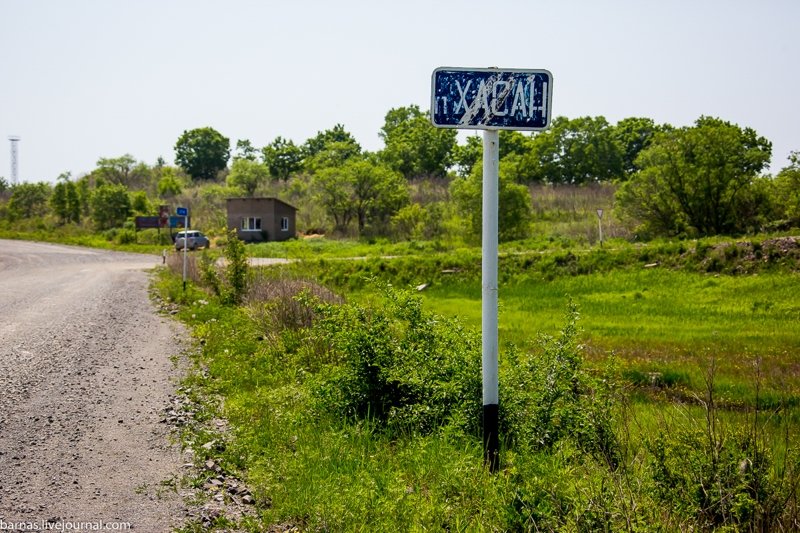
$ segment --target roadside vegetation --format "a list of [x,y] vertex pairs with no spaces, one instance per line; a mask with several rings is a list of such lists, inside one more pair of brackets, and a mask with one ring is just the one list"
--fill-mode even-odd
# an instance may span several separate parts
[[[164,297],[180,304],[179,316],[191,324],[202,351],[187,385],[203,393],[208,408],[231,423],[228,434],[187,432],[185,443],[195,449],[200,463],[210,458],[249,483],[258,511],[240,524],[243,528],[296,527],[302,530],[673,530],[793,530],[800,523],[797,494],[800,483],[798,346],[798,240],[786,236],[733,241],[721,239],[596,247],[578,253],[558,247],[527,255],[507,249],[501,264],[501,417],[503,447],[500,473],[492,476],[483,465],[480,429],[480,255],[446,251],[385,256],[381,245],[343,243],[343,249],[363,248],[365,259],[345,260],[334,242],[321,241],[315,254],[281,266],[248,268],[240,305],[225,304],[227,273],[240,249],[223,268],[194,255],[196,278],[187,294],[181,290],[179,256],[172,256],[173,269],[162,272],[158,285]],[[203,269],[213,269],[222,285],[206,284]]]
[[[32,239],[156,253],[171,245],[169,230],[134,231],[133,215],[154,215],[158,205],[190,207],[194,225],[213,237],[213,249],[190,254],[189,283],[184,291],[178,254],[169,254],[168,267],[158,271],[154,289],[191,328],[198,350],[183,388],[197,405],[181,438],[202,465],[207,461],[246,482],[256,505],[237,525],[246,530],[370,531],[421,530],[486,531],[787,531],[800,529],[800,450],[797,446],[800,411],[800,160],[796,153],[774,176],[764,173],[771,156],[770,142],[751,129],[706,116],[681,129],[640,117],[609,124],[603,117],[556,118],[551,129],[534,135],[501,132],[500,369],[502,448],[500,471],[493,476],[484,465],[480,426],[480,137],[472,136],[459,145],[452,130],[435,130],[416,105],[390,110],[380,133],[385,145],[378,153],[367,153],[340,124],[298,144],[280,137],[260,149],[244,138],[235,144],[211,128],[188,129],[175,143],[176,165],[139,163],[131,155],[100,159],[96,169],[75,179],[66,172],[56,182],[12,185],[0,180],[0,237]],[[227,233],[224,207],[227,196],[276,196],[298,207],[299,240],[246,246]],[[272,267],[250,267],[247,258],[284,258],[292,261]],[[213,486],[201,465],[191,483]],[[219,515],[213,525],[224,530],[232,519]],[[184,531],[202,530],[202,524],[186,524]]]

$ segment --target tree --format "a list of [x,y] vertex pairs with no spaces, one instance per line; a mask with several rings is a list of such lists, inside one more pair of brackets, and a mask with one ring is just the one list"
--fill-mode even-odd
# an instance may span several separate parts
[[453,159],[456,169],[456,174],[461,177],[466,177],[470,175],[475,164],[482,159],[482,137],[479,135],[470,135],[466,140],[466,145],[457,145],[453,152]]
[[407,179],[422,176],[444,177],[453,161],[453,155],[456,145],[457,130],[434,127],[426,113],[421,112],[417,105],[390,109],[385,118],[385,123],[379,135],[384,141],[385,147],[381,152],[382,158],[390,167],[399,172]]
[[174,198],[182,192],[183,186],[182,182],[177,176],[174,169],[170,167],[163,167],[161,171],[161,177],[157,185],[157,190],[158,194],[161,198],[168,199]]
[[150,215],[153,211],[153,207],[145,191],[136,191],[130,194],[130,204],[132,212],[142,215]]
[[800,152],[795,151],[790,154],[789,159],[790,165],[782,169],[775,179],[776,199],[780,211],[780,215],[791,224],[795,225],[800,224]]
[[303,147],[304,157],[306,159],[314,158],[319,153],[330,149],[331,145],[336,144],[339,150],[348,157],[361,155],[361,147],[352,135],[344,129],[344,125],[337,124],[331,129],[318,132],[316,136],[308,139]]
[[553,121],[550,129],[536,134],[529,144],[530,149],[520,155],[512,171],[513,177],[518,183],[531,183],[582,184],[616,179],[622,176],[622,154],[619,146],[612,137],[612,128],[603,116],[596,117],[582,117],[570,120],[564,117],[556,117]]
[[132,189],[139,188],[144,188],[149,182],[151,173],[149,168],[143,163],[138,163],[133,156],[129,154],[124,155],[116,158],[100,158],[97,162],[97,168],[94,172],[95,175],[103,178],[106,182],[114,184],[120,184]]
[[74,182],[70,181],[71,173],[65,172],[58,177],[50,201],[51,207],[60,220],[62,224],[80,222],[81,205],[78,190]]
[[319,199],[334,220],[336,231],[345,232],[351,220],[357,220],[359,234],[363,234],[368,227],[372,226],[373,231],[379,232],[388,228],[379,225],[388,226],[389,219],[402,207],[408,203],[409,197],[407,186],[401,175],[384,165],[365,160],[350,160],[340,166],[321,169],[312,179]]
[[646,229],[659,233],[675,233],[686,231],[706,235],[743,231],[752,223],[737,212],[737,205],[749,191],[756,177],[770,161],[771,143],[750,128],[742,128],[716,118],[700,117],[693,126],[656,134],[649,147],[642,151],[635,163],[641,170],[618,189],[617,199],[622,215],[643,222]]
[[303,151],[291,141],[278,136],[274,141],[262,149],[262,153],[263,161],[267,168],[270,176],[277,180],[287,181],[290,176],[302,168],[303,158]]
[[[498,212],[499,241],[508,241],[527,237],[529,233],[531,217],[531,198],[527,187],[516,183],[503,166],[501,166],[499,176],[499,204],[501,208]],[[450,188],[451,194],[461,215],[468,220],[470,229],[473,236],[480,236],[482,231],[482,175],[483,169],[481,165],[475,165],[472,172],[468,178],[458,178],[452,182]]]
[[253,197],[259,185],[267,181],[268,175],[268,171],[266,165],[255,160],[243,159],[235,159],[232,164],[230,173],[227,178],[227,183],[229,187],[236,187],[241,189],[245,192],[246,196]]
[[618,145],[621,151],[623,177],[628,178],[638,169],[635,163],[636,159],[641,151],[649,146],[655,134],[659,131],[662,131],[669,126],[657,126],[653,120],[648,118],[643,118],[631,117],[619,121],[612,129],[611,135],[613,139]]
[[48,201],[52,191],[50,185],[43,182],[37,183],[19,183],[11,187],[12,191],[8,206],[9,213],[12,218],[30,218],[38,216],[44,216],[47,212]]
[[131,203],[127,188],[123,185],[104,184],[96,188],[92,193],[90,197],[90,202],[92,214],[92,218],[97,227],[102,230],[122,226],[126,219],[131,213]]
[[195,180],[212,180],[216,178],[218,172],[225,169],[230,155],[230,141],[215,130],[209,127],[205,127],[186,131],[180,136],[175,146],[175,161],[182,168]]
[[252,161],[255,161],[257,158],[258,151],[252,144],[248,139],[241,139],[237,140],[236,147],[236,152],[233,157],[234,160],[239,159],[244,159]]

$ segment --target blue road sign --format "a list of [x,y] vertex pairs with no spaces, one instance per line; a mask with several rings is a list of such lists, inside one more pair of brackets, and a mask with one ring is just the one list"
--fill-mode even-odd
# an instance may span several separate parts
[[496,69],[473,69],[450,67],[436,68],[432,75],[431,120],[435,126],[447,128],[480,129],[539,130],[548,128],[551,120],[552,75],[548,70]]
[[188,209],[184,207],[178,207],[176,210],[177,215],[180,216],[184,216],[184,217],[188,215]]

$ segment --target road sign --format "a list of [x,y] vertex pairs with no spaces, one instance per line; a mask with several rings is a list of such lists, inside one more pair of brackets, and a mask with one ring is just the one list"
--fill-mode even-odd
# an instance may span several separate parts
[[550,126],[551,117],[552,75],[548,70],[442,68],[435,69],[432,75],[431,108],[431,121],[436,127],[470,129],[483,129],[482,224],[482,309],[481,313],[483,408],[483,439],[486,462],[493,473],[499,468],[498,313],[498,237],[499,175],[499,130],[543,130]]
[[184,207],[178,207],[176,210],[177,215],[180,216],[184,216],[182,217],[188,216],[188,209]]
[[601,209],[597,209],[597,214],[598,218],[602,219],[604,211],[600,208]]
[[435,126],[449,128],[474,129],[541,130],[548,128],[551,121],[552,75],[548,70],[498,69],[475,69],[451,67],[441,67],[433,71],[432,80],[431,120]]

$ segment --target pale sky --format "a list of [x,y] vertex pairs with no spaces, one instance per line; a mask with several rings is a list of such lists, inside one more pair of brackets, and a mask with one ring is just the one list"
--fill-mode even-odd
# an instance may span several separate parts
[[772,171],[786,166],[789,152],[800,150],[800,0],[461,0],[297,0],[291,1],[197,0],[0,0],[0,176],[11,179],[9,135],[19,135],[19,181],[52,181],[65,170],[77,176],[94,169],[98,158],[128,154],[151,165],[161,156],[172,164],[175,142],[184,130],[211,126],[234,142],[246,138],[259,148],[280,135],[298,143],[341,122],[368,151],[382,148],[378,133],[390,108],[414,104],[429,109],[431,72],[439,66],[547,69],[553,74],[553,116],[604,116],[611,122],[637,115],[679,126],[690,125],[703,114],[753,128],[773,142]]

